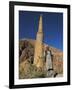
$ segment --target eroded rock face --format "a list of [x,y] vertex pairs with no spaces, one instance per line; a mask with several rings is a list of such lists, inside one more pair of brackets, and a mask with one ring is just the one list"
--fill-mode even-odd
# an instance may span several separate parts
[[19,64],[20,69],[19,67],[19,79],[30,78],[30,74],[31,74],[30,70],[31,66],[29,62],[27,61],[29,60],[26,60],[22,62]]
[[[58,75],[58,77],[63,75],[63,53],[59,50],[57,49],[46,45],[46,47],[48,47],[51,52],[51,57],[52,61],[51,65],[52,63],[52,68],[53,69],[49,70],[44,69],[44,72],[43,70],[41,74],[40,71],[38,73],[39,68],[38,70],[35,66],[30,66],[33,65],[34,59],[34,44],[35,46],[34,42],[35,44],[34,40],[32,43],[32,39],[30,43],[30,40],[23,40],[21,41],[20,42],[20,43],[19,47],[20,45],[20,51],[19,49],[20,54],[19,57],[20,55],[19,60],[20,64],[19,62],[20,76],[19,74],[20,78],[31,78],[36,77],[36,78],[41,76],[42,77],[57,77]],[[33,71],[31,72],[30,73],[30,68],[35,68],[35,70],[31,69]],[[45,65],[46,61],[45,59],[44,62],[44,68],[46,64]],[[44,47],[44,51],[49,49],[45,48]],[[28,74],[30,75],[27,75]]]
[[[34,49],[33,46],[28,41],[25,40],[24,42],[26,42],[26,43],[24,43],[22,47],[19,48],[23,48],[21,55],[20,55],[20,62],[25,61],[26,59],[28,59],[28,58],[31,59],[29,61],[32,60],[34,58]],[[27,45],[26,45],[27,44]],[[24,48],[23,47],[24,47]],[[32,61],[31,62],[32,62]]]
[[53,55],[53,68],[56,73],[62,74],[63,72],[63,59],[62,61],[63,57],[61,55],[57,56],[59,55],[55,55],[54,57]]

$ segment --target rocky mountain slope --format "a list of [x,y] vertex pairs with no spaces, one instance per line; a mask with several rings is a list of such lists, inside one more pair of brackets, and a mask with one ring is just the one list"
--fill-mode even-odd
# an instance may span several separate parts
[[[19,77],[20,79],[27,78],[31,78],[35,77],[33,78],[37,77],[35,78],[42,77],[48,77],[46,75],[46,71],[37,70],[37,68],[33,65],[34,55],[35,40],[29,39],[23,39],[19,41]],[[61,74],[62,76],[63,72],[63,52],[55,48],[48,45],[44,44],[44,50],[48,49],[46,48],[48,47],[52,54],[53,69],[54,73]]]

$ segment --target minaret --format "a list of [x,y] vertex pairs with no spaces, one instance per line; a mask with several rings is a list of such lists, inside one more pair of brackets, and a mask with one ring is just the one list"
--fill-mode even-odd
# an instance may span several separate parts
[[42,21],[42,15],[40,15],[39,22],[38,30],[36,38],[35,47],[34,60],[34,65],[36,65],[38,67],[43,67],[44,62],[43,57],[43,34]]

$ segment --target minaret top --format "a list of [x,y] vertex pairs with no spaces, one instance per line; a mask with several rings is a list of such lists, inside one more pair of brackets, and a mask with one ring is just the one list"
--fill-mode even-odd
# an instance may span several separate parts
[[42,32],[42,14],[41,14],[39,19],[39,23],[38,32]]

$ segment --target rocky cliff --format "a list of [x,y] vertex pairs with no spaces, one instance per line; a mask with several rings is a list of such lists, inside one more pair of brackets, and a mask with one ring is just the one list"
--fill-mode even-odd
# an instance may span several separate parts
[[[33,64],[34,58],[34,54],[35,40],[29,39],[22,39],[24,40],[20,40],[19,43],[19,76],[20,80],[22,78],[31,78],[35,77],[33,78],[37,77],[35,78],[42,77],[47,77],[46,71],[44,70],[45,71],[41,71],[41,70],[36,68]],[[63,52],[55,48],[48,45],[44,44],[44,50],[48,49],[46,48],[48,47],[52,54],[53,69],[53,73],[54,75],[57,74],[61,74],[62,76],[63,72]]]

